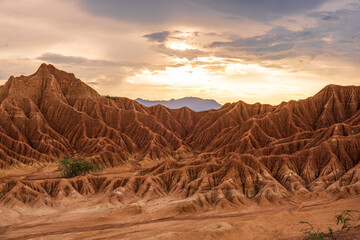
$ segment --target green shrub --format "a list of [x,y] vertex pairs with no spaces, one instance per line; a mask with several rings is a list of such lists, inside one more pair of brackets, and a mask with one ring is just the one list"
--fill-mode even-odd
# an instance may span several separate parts
[[86,160],[82,158],[69,157],[59,161],[58,165],[58,169],[62,172],[63,177],[64,177],[68,178],[86,174],[90,172],[94,172],[100,170],[100,167],[91,162],[87,161]]
[[335,230],[330,227],[328,227],[328,232],[324,232],[319,229],[315,229],[311,223],[304,221],[300,221],[301,224],[303,224],[307,225],[307,228],[303,230],[302,231],[305,236],[304,236],[303,240],[326,240],[324,239],[337,240],[344,239],[343,235],[353,228],[355,228],[349,223],[354,220],[353,219],[352,215],[349,213],[354,212],[359,212],[355,210],[344,210],[344,211],[337,215],[335,215],[335,219],[337,226],[341,225],[339,229]]
[[105,98],[111,99],[115,99],[116,98],[109,95],[106,95]]

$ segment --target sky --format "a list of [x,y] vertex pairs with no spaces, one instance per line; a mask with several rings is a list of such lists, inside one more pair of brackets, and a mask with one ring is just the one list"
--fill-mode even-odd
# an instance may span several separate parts
[[213,99],[222,104],[241,100],[250,103],[261,102],[275,105],[285,101],[303,99],[315,94],[328,84],[353,85],[360,85],[360,0],[354,0],[161,0],[0,0],[0,85],[4,84],[10,76],[29,75],[35,72],[41,63],[45,62],[65,71],[72,72],[79,78],[103,95],[127,97],[132,99],[165,100],[190,96]]

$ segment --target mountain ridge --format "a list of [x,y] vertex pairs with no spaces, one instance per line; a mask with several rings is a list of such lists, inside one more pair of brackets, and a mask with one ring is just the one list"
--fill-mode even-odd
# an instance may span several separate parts
[[[130,201],[135,198],[153,198],[170,194],[189,201],[191,208],[200,209],[206,206],[232,206],[245,204],[249,201],[279,203],[290,196],[301,194],[324,193],[344,197],[360,193],[360,87],[329,85],[313,96],[299,101],[291,101],[275,106],[257,103],[249,104],[241,101],[224,105],[221,109],[197,112],[188,108],[170,109],[160,105],[146,107],[131,99],[118,97],[109,99],[100,95],[72,74],[57,69],[51,65],[42,64],[37,72],[29,76],[11,77],[7,83],[0,87],[0,168],[20,167],[26,165],[45,165],[71,155],[84,157],[107,168],[131,163],[137,170],[136,175],[117,178],[87,176],[79,178],[72,185],[65,180],[55,180],[59,183],[7,180],[0,183],[0,203],[19,204],[50,204],[58,194],[68,198],[70,189],[81,194],[91,194],[102,191],[110,196],[111,201]],[[101,179],[109,184],[97,190],[93,184]],[[120,188],[126,192],[120,199],[115,193]],[[53,196],[47,186],[53,184],[57,193]],[[48,194],[48,200],[40,199],[43,194]],[[25,195],[21,191],[31,193],[32,199]]]
[[187,107],[195,111],[204,111],[213,109],[217,110],[223,106],[218,103],[212,99],[204,99],[197,97],[183,97],[183,98],[167,100],[146,100],[139,98],[138,98],[134,100],[145,106],[149,107],[154,106],[159,104],[171,109],[178,109],[183,107]]

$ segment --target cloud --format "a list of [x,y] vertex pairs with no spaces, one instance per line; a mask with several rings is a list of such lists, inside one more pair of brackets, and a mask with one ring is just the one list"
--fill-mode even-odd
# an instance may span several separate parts
[[119,1],[115,0],[104,0],[100,1],[94,0],[81,0],[80,2],[84,8],[86,10],[96,15],[111,18],[127,21],[136,22],[140,22],[146,24],[159,23],[164,22],[169,19],[175,14],[180,12],[185,13],[188,11],[196,11],[192,5],[191,7],[191,1],[189,0],[178,1],[174,0],[124,0]]
[[160,44],[158,45],[152,46],[152,49],[158,52],[166,55],[172,57],[181,58],[185,58],[189,60],[193,60],[197,58],[202,57],[210,56],[212,54],[211,53],[203,51],[196,49],[190,49],[180,50],[168,48],[165,44]]
[[282,17],[305,12],[311,10],[315,9],[320,6],[328,0],[325,0],[261,0],[254,1],[244,0],[224,0],[220,1],[216,0],[197,0],[197,1],[210,7],[218,11],[223,12],[232,16],[244,17],[258,21],[270,21]]
[[162,43],[166,40],[170,33],[169,31],[161,31],[163,32],[158,32],[150,34],[149,34],[142,36],[148,39],[148,40],[157,42]]
[[282,27],[275,27],[264,34],[246,38],[240,37],[230,41],[215,41],[208,46],[221,55],[226,54],[233,57],[246,57],[250,58],[252,56],[259,60],[272,60],[287,59],[301,56],[305,56],[313,58],[320,55],[325,55],[329,58],[340,58],[352,61],[359,57],[360,31],[360,26],[356,23],[360,21],[360,10],[343,9],[335,11],[312,12],[308,16],[319,20],[315,26],[311,27],[306,27],[301,30],[292,30]]
[[[157,32],[145,35],[143,36],[150,41],[158,43],[159,44],[152,45],[151,49],[158,53],[168,56],[172,58],[184,58],[191,61],[196,59],[196,58],[209,56],[212,54],[197,48],[202,48],[201,39],[205,37],[210,39],[212,37],[213,33],[210,34],[197,31],[191,32],[192,31],[187,32],[178,30],[168,31]],[[176,49],[176,44],[180,45],[184,45],[184,49]],[[221,36],[221,34],[217,34],[216,37]],[[191,42],[191,46],[187,44]],[[170,45],[175,45],[175,48]]]
[[153,23],[162,23],[176,16],[180,16],[185,19],[191,13],[197,13],[204,16],[211,10],[226,14],[226,18],[235,20],[240,19],[247,18],[258,21],[270,21],[282,17],[313,10],[320,6],[328,0],[260,0],[253,1],[245,0],[184,0],[180,1],[176,0],[124,0],[120,1],[112,0],[105,0],[101,1],[93,0],[81,0],[82,6],[88,11],[96,15],[129,21],[141,22],[146,24]]
[[171,65],[155,64],[143,62],[110,61],[104,60],[97,60],[89,59],[84,57],[76,56],[67,56],[55,53],[45,53],[35,59],[59,65],[60,66],[65,66],[80,67],[83,69],[91,69],[90,73],[91,72],[96,69],[103,73],[110,69],[109,74],[112,74],[112,72],[116,72],[115,69],[126,69],[127,74],[132,75],[137,73],[145,69],[153,71],[166,69],[166,66],[176,67],[179,65]]
[[322,11],[320,12],[313,12],[307,15],[310,17],[311,17],[327,21],[336,20],[338,20],[340,18],[339,14],[338,14],[335,12]]
[[[251,58],[251,56],[256,56],[256,58],[264,60],[278,60],[284,58],[294,57],[294,55],[303,55],[314,54],[313,48],[321,46],[325,43],[319,37],[312,28],[299,31],[291,31],[282,27],[278,27],[269,31],[265,34],[253,37],[245,38],[239,38],[232,41],[221,41],[213,42],[209,47],[216,50],[214,51],[219,55],[226,54],[230,57],[234,57]],[[306,48],[312,48],[311,52]],[[319,49],[315,52],[321,51]]]
[[111,65],[115,65],[116,63],[114,62],[102,60],[93,60],[78,56],[65,56],[60,54],[52,53],[45,53],[35,59],[40,60],[52,63],[59,64],[78,64],[85,65],[83,64],[91,65],[95,65],[102,66],[107,65],[107,66]]

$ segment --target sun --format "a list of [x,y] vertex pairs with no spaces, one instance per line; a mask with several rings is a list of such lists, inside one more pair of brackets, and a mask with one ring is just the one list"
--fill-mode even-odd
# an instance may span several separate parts
[[195,48],[187,44],[180,42],[169,42],[171,43],[167,43],[167,47],[174,50],[180,50],[184,51],[183,50],[193,49]]

